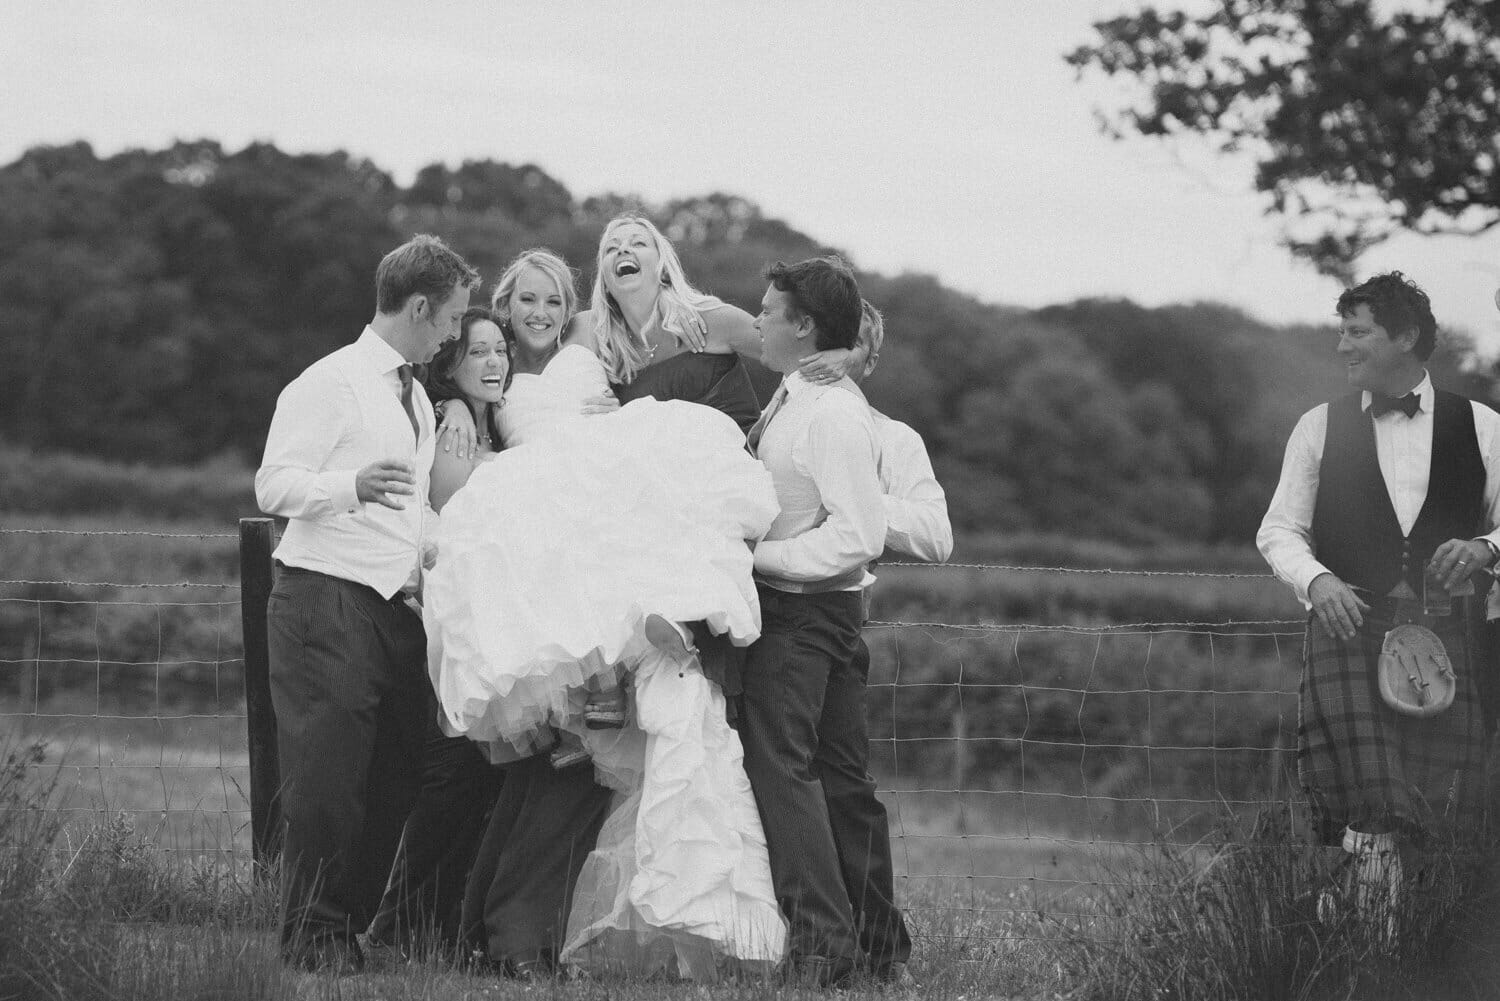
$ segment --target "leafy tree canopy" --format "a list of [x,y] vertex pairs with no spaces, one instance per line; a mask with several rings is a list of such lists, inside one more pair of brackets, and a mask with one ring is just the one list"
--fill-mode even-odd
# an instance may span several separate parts
[[[754,313],[768,261],[801,259],[831,249],[739,196],[721,192],[654,205],[609,192],[580,201],[538,167],[483,161],[428,166],[404,189],[372,163],[342,153],[291,155],[263,143],[232,152],[205,140],[99,158],[86,144],[35,148],[0,170],[0,336],[19,375],[0,399],[0,430],[17,445],[118,459],[239,470],[258,461],[277,394],[306,364],[353,338],[372,313],[374,267],[385,252],[415,232],[436,232],[474,263],[491,286],[507,262],[526,247],[549,246],[579,268],[581,292],[590,284],[598,236],[607,220],[625,209],[645,211],[674,242],[695,285]],[[1114,540],[1249,540],[1274,487],[1285,437],[1303,409],[1343,392],[1329,328],[1271,328],[1221,305],[1197,304],[1148,309],[1120,300],[1084,300],[1034,311],[979,302],[926,275],[859,273],[863,294],[884,312],[888,334],[879,366],[863,386],[873,405],[923,434],[959,529],[1057,533]],[[1487,399],[1492,374],[1460,370],[1468,347],[1449,338],[1433,362],[1439,382]],[[764,400],[776,379],[752,362],[753,377]]]
[[1248,153],[1256,163],[1255,187],[1271,196],[1271,209],[1286,221],[1284,240],[1292,251],[1346,282],[1360,252],[1398,232],[1476,234],[1500,223],[1500,138],[1500,5],[1489,0],[1389,3],[1366,0],[1211,0],[1191,13],[1150,3],[1138,13],[1096,22],[1097,39],[1066,56],[1081,75],[1094,73],[1130,84],[1119,103],[1099,110],[1107,128],[1117,136],[1200,137],[1223,153]]

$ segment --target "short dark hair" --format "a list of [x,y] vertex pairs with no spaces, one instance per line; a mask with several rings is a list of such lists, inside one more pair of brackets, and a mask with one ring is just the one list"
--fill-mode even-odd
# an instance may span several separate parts
[[[501,330],[504,349],[509,363],[503,386],[508,391],[513,376],[514,346],[511,333],[490,309],[482,306],[472,306],[464,312],[460,321],[460,336],[443,342],[434,358],[426,365],[422,380],[429,396],[434,402],[464,398],[462,392],[454,380],[454,376],[468,349],[474,323],[485,321],[493,323]],[[490,405],[485,416],[489,425],[488,429],[498,449],[499,437],[496,408]]]
[[375,278],[377,312],[388,315],[398,312],[412,295],[425,295],[434,309],[449,297],[458,287],[471,288],[479,285],[479,273],[436,236],[421,234],[387,254],[378,265]]
[[1436,327],[1429,296],[1421,288],[1397,270],[1374,276],[1342,293],[1337,300],[1336,311],[1340,317],[1349,318],[1360,305],[1367,305],[1375,322],[1385,329],[1392,338],[1413,329],[1418,333],[1413,353],[1420,361],[1427,362],[1435,348]]
[[797,320],[810,315],[815,325],[815,345],[818,350],[853,349],[857,343],[862,311],[862,301],[857,283],[849,265],[836,255],[804,260],[790,265],[777,261],[766,270],[766,279],[778,290],[788,295],[790,319]]

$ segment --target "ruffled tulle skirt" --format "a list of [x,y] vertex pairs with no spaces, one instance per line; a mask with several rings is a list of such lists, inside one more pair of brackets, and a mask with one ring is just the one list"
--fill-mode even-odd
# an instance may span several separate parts
[[[740,738],[726,723],[724,699],[718,687],[704,677],[694,655],[679,659],[653,649],[634,674],[635,727],[645,735],[643,768],[637,785],[620,793],[582,870],[573,897],[561,960],[593,971],[640,976],[662,973],[710,982],[724,973],[767,973],[784,957],[787,931],[776,902],[762,825],[743,766]],[[611,775],[627,772],[617,751],[595,746],[595,765]]]
[[633,665],[651,649],[643,636],[644,620],[653,613],[672,621],[706,620],[711,629],[744,646],[758,637],[760,617],[747,541],[762,537],[778,510],[769,472],[745,451],[742,431],[723,413],[693,403],[641,399],[611,414],[566,420],[542,440],[505,450],[479,467],[444,507],[438,534],[438,560],[424,581],[424,613],[429,643],[429,666],[448,732],[529,749],[540,726],[577,713],[580,688],[595,677],[615,675],[615,664]]

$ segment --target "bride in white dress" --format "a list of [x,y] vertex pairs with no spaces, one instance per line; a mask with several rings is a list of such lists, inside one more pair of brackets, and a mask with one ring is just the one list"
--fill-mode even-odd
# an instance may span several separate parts
[[[745,452],[741,427],[717,410],[681,400],[638,399],[606,415],[582,416],[586,402],[609,393],[605,370],[592,347],[594,326],[588,313],[568,325],[571,273],[551,254],[531,252],[510,266],[495,293],[495,308],[519,343],[554,338],[539,372],[516,371],[499,417],[505,449],[479,465],[443,509],[437,562],[423,586],[432,673],[448,731],[529,750],[549,725],[575,732],[591,751],[599,780],[617,790],[616,802],[575,889],[562,961],[590,968],[713,978],[726,963],[752,969],[771,969],[784,955],[786,927],[775,902],[761,822],[743,768],[740,740],[726,722],[723,694],[704,677],[693,651],[646,640],[646,620],[701,621],[743,646],[759,635],[759,614],[747,541],[760,538],[778,511],[768,472]],[[629,665],[635,720],[625,731],[588,731],[579,720],[584,685]]]

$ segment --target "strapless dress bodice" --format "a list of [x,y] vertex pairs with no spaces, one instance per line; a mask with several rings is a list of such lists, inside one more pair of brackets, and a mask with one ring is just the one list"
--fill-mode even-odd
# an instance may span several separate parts
[[540,374],[519,373],[514,376],[499,413],[499,425],[503,444],[508,448],[533,442],[555,430],[569,418],[579,417],[585,400],[608,392],[609,385],[603,365],[588,347],[578,344],[563,346]]

